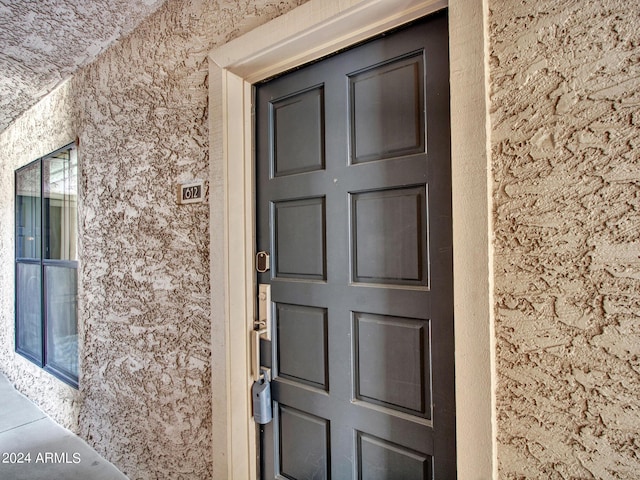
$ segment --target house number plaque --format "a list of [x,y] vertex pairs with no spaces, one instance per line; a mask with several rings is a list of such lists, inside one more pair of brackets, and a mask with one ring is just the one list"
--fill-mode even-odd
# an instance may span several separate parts
[[186,204],[202,202],[204,199],[204,180],[195,180],[195,181],[183,184],[179,184],[177,190],[177,204]]

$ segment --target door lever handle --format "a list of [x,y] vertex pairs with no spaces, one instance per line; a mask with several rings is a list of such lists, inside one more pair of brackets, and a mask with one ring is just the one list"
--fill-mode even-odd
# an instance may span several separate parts
[[261,377],[260,354],[260,339],[271,340],[271,293],[269,284],[260,284],[258,287],[258,318],[253,323],[253,328],[251,331],[251,373],[254,381],[258,381]]
[[260,340],[262,335],[266,333],[266,328],[259,330],[251,330],[251,349],[252,353],[251,357],[251,367],[252,377],[254,382],[259,380],[261,376],[260,359]]
[[262,336],[267,340],[271,340],[271,290],[269,284],[258,284],[258,317],[256,321],[254,321],[254,329],[259,330],[266,329]]

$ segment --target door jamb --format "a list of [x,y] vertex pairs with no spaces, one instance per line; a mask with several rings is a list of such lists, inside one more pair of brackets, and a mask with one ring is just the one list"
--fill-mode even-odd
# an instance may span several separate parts
[[[254,316],[255,280],[253,261],[255,239],[252,84],[446,7],[446,0],[408,0],[400,3],[395,0],[310,0],[301,6],[214,50],[209,56],[210,176],[210,201],[212,341],[213,429],[214,476],[224,478],[256,478],[256,429],[251,419],[249,337]],[[487,1],[451,0],[448,5],[449,10],[454,258],[454,297],[456,381],[457,450],[466,454],[457,456],[459,478],[497,478],[495,423],[494,366],[495,350],[493,331],[490,229],[491,200],[489,171],[486,31]]]

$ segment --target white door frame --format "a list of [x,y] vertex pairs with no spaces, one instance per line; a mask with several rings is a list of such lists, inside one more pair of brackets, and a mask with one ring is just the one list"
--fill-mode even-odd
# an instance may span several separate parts
[[491,211],[488,138],[489,126],[485,27],[487,7],[486,0],[310,0],[301,6],[214,50],[210,55],[209,96],[210,134],[210,200],[213,412],[214,478],[245,479],[256,478],[256,429],[251,419],[249,337],[254,314],[255,276],[253,262],[255,233],[254,197],[252,84],[448,6],[449,10],[452,160],[456,404],[458,477],[462,479],[482,479],[497,478],[493,360],[494,356],[490,231]]

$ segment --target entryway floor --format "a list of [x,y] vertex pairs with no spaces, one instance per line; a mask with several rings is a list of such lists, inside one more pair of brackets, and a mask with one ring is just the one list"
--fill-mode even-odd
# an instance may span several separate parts
[[4,375],[0,372],[0,480],[121,480],[127,480],[126,476],[103,458],[79,437],[56,423],[39,409],[36,405],[16,390]]

